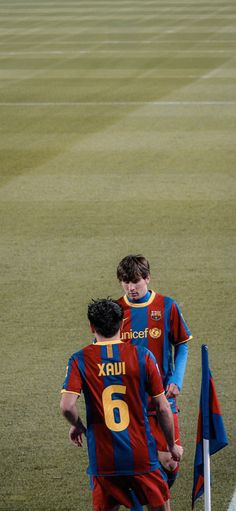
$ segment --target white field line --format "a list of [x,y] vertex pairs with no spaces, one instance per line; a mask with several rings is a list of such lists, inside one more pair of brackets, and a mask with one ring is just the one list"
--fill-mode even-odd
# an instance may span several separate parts
[[236,511],[236,489],[235,489],[232,499],[229,506],[228,511]]
[[0,107],[52,107],[63,106],[67,107],[100,106],[102,107],[107,106],[112,106],[116,107],[123,106],[156,106],[160,107],[165,106],[224,106],[236,106],[236,101],[224,101],[218,100],[220,101],[135,101],[105,102],[103,101],[99,102],[95,101],[87,102],[49,102],[0,102]]
[[[131,106],[136,105],[141,107],[146,105],[161,106],[192,106],[196,105],[201,106],[235,106],[236,101],[224,101],[218,100],[220,101],[156,101],[152,102],[146,101],[136,101],[132,102],[128,101],[114,102],[14,102],[1,102],[0,107],[17,107],[38,107],[69,106],[101,106]],[[152,42],[157,42],[161,40],[162,35],[167,32],[176,33],[180,31],[183,27],[180,25],[171,30],[167,30],[159,34],[157,38],[153,33]],[[207,77],[207,75],[203,75],[198,78],[197,82]],[[69,52],[70,59],[73,59],[73,52]],[[36,76],[41,73],[41,70],[32,74]],[[97,41],[95,46],[99,46],[102,42]],[[219,7],[218,12],[222,11],[225,8]],[[211,16],[207,15],[203,17],[206,19]],[[62,42],[66,35],[60,38]],[[89,51],[83,51],[80,53],[89,53]],[[188,16],[183,16],[183,22],[187,17]],[[194,50],[198,52],[202,50],[196,49]],[[181,51],[177,49],[177,53],[181,53]],[[24,80],[21,77],[18,81]],[[217,68],[211,71],[217,71]],[[189,50],[190,54],[193,50]],[[17,52],[11,52],[12,54]]]

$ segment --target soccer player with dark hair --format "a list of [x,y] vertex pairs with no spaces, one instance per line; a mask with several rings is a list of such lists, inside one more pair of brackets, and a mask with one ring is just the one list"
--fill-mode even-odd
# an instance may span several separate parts
[[[176,399],[182,389],[188,353],[188,342],[191,338],[191,334],[178,305],[173,299],[162,295],[148,288],[150,280],[150,266],[148,261],[144,256],[140,255],[129,255],[123,258],[117,268],[117,277],[125,293],[118,301],[124,312],[123,324],[121,330],[121,337],[123,341],[131,344],[148,348],[154,354],[159,366],[166,395],[173,413],[175,428],[175,442],[180,445],[177,404]],[[149,419],[152,432],[156,439],[159,459],[167,474],[169,487],[174,483],[179,469],[178,463],[173,460],[167,444],[158,422],[154,408],[150,401],[149,412]]]
[[[60,404],[62,413],[71,425],[69,437],[76,446],[82,446],[82,435],[86,434],[89,460],[89,470],[93,480],[93,511],[117,511],[121,505],[132,507],[132,491],[134,491],[142,505],[147,505],[150,511],[170,511],[169,490],[165,475],[158,460],[155,440],[151,433],[147,412],[147,393],[151,396],[172,457],[175,461],[180,461],[182,453],[175,443],[173,419],[169,404],[165,396],[158,366],[154,356],[149,350],[125,343],[120,340],[120,326],[123,319],[123,311],[119,304],[110,299],[94,300],[88,307],[88,318],[97,341],[82,349],[70,358]],[[86,428],[80,417],[76,404],[82,390],[84,394],[86,407]]]

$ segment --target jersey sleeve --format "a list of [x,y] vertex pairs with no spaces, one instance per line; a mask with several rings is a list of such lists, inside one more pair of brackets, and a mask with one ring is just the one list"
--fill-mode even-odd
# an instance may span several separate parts
[[146,356],[146,367],[147,383],[147,387],[146,389],[148,393],[151,397],[155,397],[164,393],[164,390],[160,373],[158,365],[154,356],[149,350],[145,350],[147,351]]
[[174,345],[189,341],[192,338],[191,333],[184,319],[180,309],[178,305],[174,300],[171,307],[170,316],[170,342]]
[[178,344],[175,346],[174,363],[174,368],[173,372],[168,379],[167,384],[169,384],[173,383],[177,385],[180,391],[182,389],[185,372],[187,362],[188,354],[188,344],[189,343],[186,342]]
[[65,378],[62,390],[61,392],[69,392],[74,393],[79,395],[81,394],[82,386],[82,380],[79,369],[78,364],[78,359],[73,355],[69,360],[68,364]]

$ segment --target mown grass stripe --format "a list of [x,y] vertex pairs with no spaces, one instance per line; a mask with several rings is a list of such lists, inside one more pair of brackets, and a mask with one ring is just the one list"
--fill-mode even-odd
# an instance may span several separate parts
[[150,105],[153,106],[231,106],[236,105],[236,101],[136,101],[104,102],[99,102],[93,101],[95,102],[4,102],[0,103],[0,106],[5,107],[11,107],[18,106],[27,107],[27,106],[31,107],[66,106],[116,106]]

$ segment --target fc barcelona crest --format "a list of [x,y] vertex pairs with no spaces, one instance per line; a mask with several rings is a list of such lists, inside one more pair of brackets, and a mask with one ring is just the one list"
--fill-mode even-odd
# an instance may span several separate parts
[[160,320],[162,316],[162,314],[160,310],[151,310],[151,318],[156,321]]

